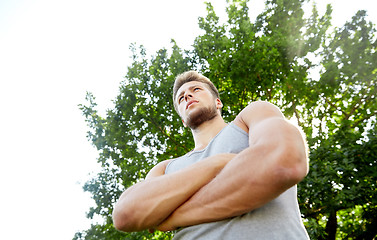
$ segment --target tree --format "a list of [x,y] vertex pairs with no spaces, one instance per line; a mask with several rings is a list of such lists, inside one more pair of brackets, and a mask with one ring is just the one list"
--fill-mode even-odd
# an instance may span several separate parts
[[366,11],[360,11],[348,22],[329,36],[323,47],[321,63],[323,67],[320,79],[311,83],[317,94],[317,106],[310,110],[316,115],[312,117],[310,129],[318,131],[314,137],[310,138],[311,152],[311,172],[301,185],[300,192],[303,204],[304,214],[307,218],[315,221],[315,226],[313,234],[317,239],[334,239],[338,238],[371,239],[377,234],[376,227],[377,222],[376,213],[376,195],[375,190],[377,177],[375,144],[377,103],[376,96],[376,83],[377,63],[375,31],[372,24],[365,21]]
[[146,60],[146,50],[141,46],[130,45],[133,53],[133,64],[129,67],[125,81],[121,84],[120,92],[115,101],[115,108],[108,111],[106,119],[102,118],[97,114],[94,96],[88,92],[87,96],[88,106],[81,105],[81,109],[88,123],[92,130],[88,132],[88,137],[100,152],[99,161],[102,165],[103,171],[96,177],[84,185],[84,190],[92,193],[98,207],[90,209],[87,217],[91,217],[95,214],[103,216],[105,220],[104,225],[96,225],[86,232],[77,234],[75,239],[89,239],[104,231],[109,231],[100,239],[154,239],[162,239],[169,238],[170,234],[157,233],[153,235],[145,231],[141,233],[124,234],[116,231],[112,225],[111,215],[113,205],[125,188],[129,187],[144,178],[149,170],[159,161],[176,157],[182,154],[190,148],[190,144],[184,144],[185,141],[189,142],[190,134],[182,125],[180,119],[174,113],[171,87],[176,75],[191,68],[191,61],[173,41],[172,53],[169,57],[166,49],[160,49],[150,62]]
[[[108,110],[106,117],[98,116],[94,95],[87,93],[87,105],[80,105],[89,127],[88,138],[100,152],[98,160],[102,165],[102,172],[84,185],[84,190],[91,193],[97,206],[89,210],[88,218],[96,214],[104,218],[103,224],[93,225],[90,229],[76,234],[74,239],[171,239],[171,234],[158,232],[151,234],[146,232],[127,234],[116,231],[112,225],[111,214],[113,205],[124,189],[143,179],[148,171],[159,161],[180,156],[193,148],[190,132],[184,128],[178,115],[174,113],[171,89],[176,75],[190,69],[198,70],[211,79],[218,88],[224,105],[223,116],[229,122],[251,101],[266,100],[278,105],[289,118],[293,115],[306,134],[310,148],[310,173],[298,186],[300,207],[310,236],[314,239],[334,239],[339,238],[372,239],[376,234],[377,209],[375,192],[376,178],[376,87],[376,40],[373,25],[365,21],[366,11],[360,11],[342,28],[329,33],[331,22],[331,5],[321,17],[313,4],[312,14],[308,19],[304,18],[303,0],[267,0],[265,9],[253,24],[249,19],[247,1],[228,1],[227,11],[228,21],[221,24],[211,4],[207,3],[207,16],[199,19],[199,25],[204,33],[196,38],[192,50],[181,50],[173,40],[171,50],[161,49],[149,60],[144,47],[132,45],[133,61],[121,86],[113,109]],[[318,68],[322,69],[318,80],[309,74]],[[312,56],[321,57],[320,64]]]

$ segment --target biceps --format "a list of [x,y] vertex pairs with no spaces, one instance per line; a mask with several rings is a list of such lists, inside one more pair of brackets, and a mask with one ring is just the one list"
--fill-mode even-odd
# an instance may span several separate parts
[[161,162],[151,169],[149,173],[147,174],[146,179],[148,179],[164,175],[165,174],[165,170],[167,165],[170,161],[171,160],[166,160],[162,162]]
[[284,166],[297,168],[296,167],[302,168],[303,172],[307,173],[307,148],[305,138],[301,131],[296,127],[284,119],[278,118],[271,118],[263,121],[250,131],[250,138],[249,140],[250,146],[263,146],[269,149],[269,151],[277,153],[277,164]]

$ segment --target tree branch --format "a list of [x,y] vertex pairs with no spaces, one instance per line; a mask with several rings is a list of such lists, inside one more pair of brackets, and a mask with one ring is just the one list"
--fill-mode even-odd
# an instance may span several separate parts
[[166,133],[165,128],[163,128],[159,125],[156,122],[152,117],[148,116],[146,116],[154,126],[158,128],[163,135],[168,138],[176,145],[182,147],[187,151],[191,151],[184,146],[185,145],[180,144],[174,140],[171,136]]
[[377,88],[373,89],[375,90],[371,95],[371,92],[366,92],[368,88],[369,90],[371,86],[371,83],[370,85],[362,89],[363,92],[360,94],[363,96],[368,96],[365,98],[361,97],[359,101],[355,103],[351,110],[345,117],[348,120],[352,115],[359,107],[363,101],[367,104],[369,100],[376,92]]

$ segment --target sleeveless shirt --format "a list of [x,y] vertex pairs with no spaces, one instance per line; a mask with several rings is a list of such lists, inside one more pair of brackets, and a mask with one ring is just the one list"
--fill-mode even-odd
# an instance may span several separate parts
[[[273,200],[261,207],[245,214],[235,217],[219,221],[201,224],[182,228],[177,231],[174,236],[173,240],[232,240],[261,239],[275,240],[278,239],[300,240],[309,238],[301,219],[297,198],[297,186],[294,186],[289,189]],[[232,122],[219,132],[211,141],[205,149],[197,151],[190,152],[183,156],[170,161],[165,170],[165,174],[175,172],[203,159],[210,156],[222,153],[238,153],[249,146],[248,141],[248,134]]]

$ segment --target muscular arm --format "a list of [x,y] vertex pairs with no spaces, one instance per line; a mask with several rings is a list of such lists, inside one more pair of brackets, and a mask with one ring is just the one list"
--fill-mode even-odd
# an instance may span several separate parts
[[164,173],[168,161],[162,162],[154,167],[148,174],[146,180],[138,183],[127,189],[122,195],[114,207],[113,216],[114,225],[118,230],[130,232],[153,228],[157,226],[173,212],[177,208],[202,187],[215,177],[231,158],[234,157],[234,154],[221,154],[216,157],[208,158],[180,171],[166,175]]
[[172,215],[156,229],[164,231],[182,227],[220,220],[239,215],[260,207],[278,196],[286,190],[299,182],[307,173],[307,161],[306,150],[303,138],[298,129],[286,121],[278,109],[273,105],[262,102],[258,102],[249,106],[239,116],[237,120],[244,123],[249,130],[249,147],[232,159],[214,179],[200,189],[186,202],[174,211]]

